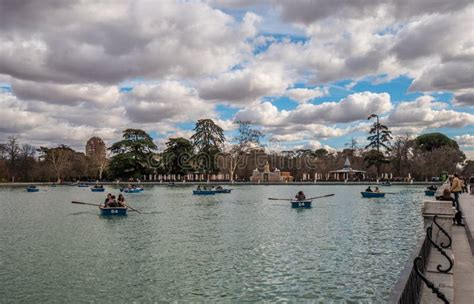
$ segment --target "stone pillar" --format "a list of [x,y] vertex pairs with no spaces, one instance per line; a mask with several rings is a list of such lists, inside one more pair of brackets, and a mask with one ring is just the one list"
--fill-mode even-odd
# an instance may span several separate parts
[[[428,200],[423,202],[422,212],[424,219],[424,226],[431,225],[434,216],[437,215],[437,223],[452,236],[452,232],[453,220],[455,212],[456,212],[455,207],[452,206],[452,202],[448,201],[438,201]],[[445,235],[441,233],[436,225],[433,225],[433,232],[432,236],[434,241],[439,244],[442,242],[447,243],[448,241]]]

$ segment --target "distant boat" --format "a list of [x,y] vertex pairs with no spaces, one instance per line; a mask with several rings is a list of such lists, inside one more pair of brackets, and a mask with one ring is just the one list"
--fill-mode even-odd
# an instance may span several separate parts
[[377,192],[361,192],[362,196],[362,197],[367,198],[375,198],[384,197],[385,195],[385,193]]
[[193,190],[193,194],[196,195],[215,195],[216,193],[216,191],[214,190],[204,190],[196,189],[198,190]]
[[94,192],[104,192],[105,190],[105,188],[103,187],[91,187],[91,191]]
[[39,189],[35,186],[30,186],[26,188],[27,192],[39,192]]
[[224,188],[218,189],[217,188],[213,190],[215,193],[231,193],[232,189],[222,189]]
[[436,190],[425,190],[425,195],[428,196],[435,196]]
[[291,207],[294,208],[311,208],[312,206],[312,200],[291,200]]
[[123,188],[119,190],[121,191],[119,192],[130,193],[139,193],[145,190],[142,188]]
[[114,215],[123,216],[127,215],[127,207],[99,207],[101,215],[104,216],[110,216]]
[[88,187],[90,186],[84,183],[80,183],[79,182],[78,187]]

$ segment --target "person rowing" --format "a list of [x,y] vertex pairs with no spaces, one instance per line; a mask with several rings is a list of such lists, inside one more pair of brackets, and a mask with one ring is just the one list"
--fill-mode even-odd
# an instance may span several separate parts
[[367,192],[373,192],[370,186],[368,186],[368,188],[364,191]]
[[295,199],[299,201],[303,201],[306,200],[306,197],[304,193],[302,192],[304,191],[299,191],[295,197]]
[[126,207],[125,201],[125,197],[121,194],[119,194],[117,201],[118,205],[121,207]]

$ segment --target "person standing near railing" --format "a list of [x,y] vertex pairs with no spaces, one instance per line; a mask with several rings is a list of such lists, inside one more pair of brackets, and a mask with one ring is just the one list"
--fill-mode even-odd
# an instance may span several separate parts
[[463,181],[460,180],[457,173],[455,173],[451,184],[451,190],[450,188],[451,193],[454,193],[454,199],[457,207],[459,204],[459,196],[462,191],[462,187]]

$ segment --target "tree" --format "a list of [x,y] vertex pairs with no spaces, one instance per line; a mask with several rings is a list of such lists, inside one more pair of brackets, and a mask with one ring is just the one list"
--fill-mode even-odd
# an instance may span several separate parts
[[7,143],[3,145],[3,149],[2,149],[7,161],[8,170],[9,170],[12,180],[13,181],[15,180],[16,170],[18,159],[21,149],[21,148],[16,137],[14,136],[13,136],[8,138],[8,142]]
[[449,138],[443,134],[439,133],[429,133],[418,136],[415,140],[415,148],[423,152],[432,151],[445,146],[456,149],[460,149],[456,141]]
[[443,171],[448,172],[453,172],[457,170],[456,166],[464,162],[465,158],[464,153],[460,150],[458,145],[455,141],[440,133],[431,133],[418,136],[414,141],[414,154],[413,163],[416,168],[416,173],[418,178],[429,179],[433,177],[439,177]]
[[163,166],[166,172],[172,174],[177,174],[181,176],[185,175],[189,172],[192,167],[190,161],[193,155],[193,144],[188,140],[179,136],[178,138],[170,138],[166,144],[166,148],[163,154]]
[[413,145],[413,143],[410,139],[408,135],[401,137],[403,136],[396,137],[391,150],[392,161],[393,169],[395,170],[396,176],[400,177],[405,176],[411,171],[409,167],[409,159],[410,151]]
[[127,129],[123,131],[123,139],[120,141],[113,144],[109,149],[114,155],[111,160],[109,166],[111,171],[115,176],[140,177],[145,174],[149,173],[150,167],[149,163],[153,156],[153,152],[156,151],[157,147],[150,136],[145,131],[138,129]]
[[260,146],[260,139],[264,136],[259,130],[253,129],[249,121],[238,121],[236,122],[239,126],[238,131],[238,135],[234,138],[235,144],[231,148],[229,153],[230,159],[230,171],[231,181],[235,180],[234,179],[236,168],[243,163],[245,159],[245,155],[254,149],[262,147]]
[[195,163],[199,169],[203,170],[207,175],[207,179],[209,179],[209,173],[217,171],[217,167],[216,157],[221,150],[225,140],[222,128],[216,124],[210,119],[200,119],[196,124],[194,129],[195,133],[191,138],[193,145],[197,150],[198,152],[195,157]]
[[17,174],[19,178],[23,181],[32,181],[33,179],[34,170],[36,163],[35,157],[36,151],[35,147],[28,144],[23,144],[21,148],[18,158],[17,168]]
[[57,182],[60,182],[64,176],[64,172],[69,169],[70,169],[73,163],[75,151],[69,147],[65,145],[61,145],[55,148],[39,147],[38,151],[40,154],[40,158],[47,162],[49,162],[52,166],[56,175]]
[[369,132],[368,138],[369,143],[366,147],[366,149],[371,149],[376,151],[378,153],[370,153],[366,162],[369,166],[376,166],[377,170],[377,178],[380,174],[380,166],[386,162],[385,155],[381,151],[381,147],[386,149],[385,150],[390,152],[390,140],[392,139],[391,132],[386,125],[381,124],[379,120],[379,116],[376,114],[371,114],[368,118],[368,120],[375,117],[376,119]]

